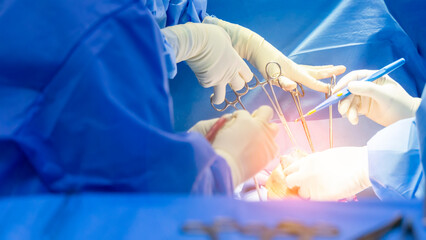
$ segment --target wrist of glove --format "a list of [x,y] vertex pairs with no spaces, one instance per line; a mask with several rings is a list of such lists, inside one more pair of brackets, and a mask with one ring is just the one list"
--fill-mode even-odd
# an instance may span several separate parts
[[214,95],[213,102],[218,105],[224,101],[226,90],[226,85],[229,83],[234,90],[239,90],[243,88],[245,83],[251,80],[253,75],[248,66],[233,48],[230,37],[222,28],[213,25],[197,23],[187,23],[162,29],[161,31],[176,53],[176,58],[177,62],[186,61],[189,66],[195,74],[201,86],[206,87],[214,87]]
[[283,171],[286,178],[287,186],[291,189],[298,189],[298,194],[303,198],[315,200],[329,200],[333,201],[350,197],[372,185],[369,179],[368,166],[368,153],[366,147],[340,147],[326,150],[322,152],[317,152],[307,156],[293,163]]
[[338,110],[342,116],[347,117],[350,122],[355,126],[358,122],[358,115],[364,115],[379,124],[386,126],[406,118],[414,117],[417,110],[420,104],[421,100],[420,98],[413,98],[394,80],[387,75],[380,78],[373,82],[362,82],[358,81],[376,72],[369,70],[357,70],[346,75],[341,79],[333,90],[334,93],[346,86],[352,94],[339,102]]

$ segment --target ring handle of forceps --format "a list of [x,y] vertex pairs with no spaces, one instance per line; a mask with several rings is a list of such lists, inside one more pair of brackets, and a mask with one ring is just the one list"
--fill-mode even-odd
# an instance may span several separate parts
[[[300,83],[296,82],[297,85],[295,89],[288,91],[292,94],[299,97],[304,97],[305,94],[303,86]],[[285,92],[285,89],[278,80],[278,83],[281,89],[283,89]],[[300,91],[297,89],[299,86]]]
[[332,87],[333,89],[336,84],[336,75],[333,74],[330,81],[329,88],[328,97],[332,95]]
[[264,85],[268,83],[268,81],[265,81],[261,82],[256,75],[253,75],[253,76],[255,79],[255,85],[251,87],[249,87],[249,90],[252,90],[258,87],[259,86],[260,86]]
[[[277,79],[280,75],[281,77],[282,72],[280,64],[277,62],[268,62],[265,67],[265,72],[267,76],[267,79],[270,80]],[[278,66],[279,70],[277,77],[271,77],[269,74],[268,67],[270,64],[274,64]]]
[[[282,71],[281,66],[279,63],[275,62],[268,62],[265,67],[265,71],[268,79],[272,79],[270,80],[276,79],[281,89],[285,90],[285,89],[281,84],[278,78],[282,75]],[[289,91],[293,94],[295,94],[299,96],[300,97],[304,97],[305,94],[303,86],[300,83],[296,82],[297,85],[295,89]],[[278,75],[277,77],[271,77],[269,74],[268,67],[270,64],[274,64],[278,66],[279,70]],[[300,91],[296,88],[299,87]],[[257,85],[256,83],[256,85],[255,88]]]
[[235,95],[235,100],[231,101],[227,100],[225,96],[225,100],[224,98],[225,106],[222,108],[215,107],[221,104],[217,104],[217,105],[213,103],[213,98],[214,94],[215,93],[211,94],[210,99],[211,106],[217,111],[221,112],[225,111],[229,106],[235,107],[233,108],[237,109],[236,105],[239,103],[241,97],[247,94],[250,89],[247,83],[245,81],[244,86],[244,92],[240,92],[236,91],[231,87],[231,88]]

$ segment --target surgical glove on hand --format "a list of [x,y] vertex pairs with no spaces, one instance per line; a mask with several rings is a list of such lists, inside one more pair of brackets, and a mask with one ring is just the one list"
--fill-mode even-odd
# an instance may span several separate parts
[[222,28],[212,25],[197,23],[187,23],[161,29],[162,32],[166,39],[173,48],[176,55],[176,62],[186,61],[189,66],[195,74],[200,84],[204,87],[214,87],[214,93],[213,102],[218,105],[224,101],[226,92],[226,85],[229,83],[234,90],[239,90],[243,88],[245,83],[252,79],[253,75],[248,66],[233,48],[230,37]]
[[213,141],[212,146],[218,155],[222,156],[227,162],[230,167],[233,179],[234,186],[236,186],[253,176],[267,165],[270,161],[274,159],[278,149],[274,139],[278,131],[278,126],[273,123],[269,123],[273,115],[272,109],[266,106],[262,106],[255,111],[250,116],[249,112],[241,110],[234,112],[232,116],[218,133]]
[[291,189],[298,189],[298,193],[300,197],[313,200],[328,200],[332,201],[350,197],[367,188],[372,185],[369,179],[368,166],[368,156],[367,147],[340,147],[326,150],[322,152],[317,152],[309,155],[293,163],[283,171],[286,178],[287,186]]
[[208,135],[207,134],[215,123],[216,123],[219,118],[213,118],[215,119],[203,120],[198,122],[192,127],[187,131],[190,132],[197,132],[203,135],[204,136]]
[[[290,83],[288,79],[302,84],[312,89],[326,93],[329,91],[328,86],[329,85],[317,80],[341,74],[347,69],[343,66],[335,66],[331,65],[323,66],[314,66],[298,65],[288,58],[263,38],[250,30],[241,26],[208,16],[204,19],[203,23],[214,24],[222,27],[229,35],[232,41],[232,45],[241,57],[248,60],[262,75],[266,80],[267,78],[265,67],[270,62],[276,62],[280,64],[283,77],[279,79],[275,84],[288,91],[297,86]],[[268,65],[268,72],[271,77],[278,75],[279,71],[278,67],[275,65]]]
[[333,91],[335,93],[347,86],[349,90],[352,94],[339,102],[338,109],[340,114],[347,117],[350,122],[354,125],[358,124],[358,115],[364,115],[379,124],[386,126],[406,118],[414,117],[422,99],[412,97],[394,80],[387,75],[384,76],[372,82],[361,82],[357,81],[372,75],[375,71],[369,70],[359,70],[351,72],[343,77],[337,84]]
[[284,155],[280,157],[280,163],[272,172],[265,184],[265,188],[267,189],[267,193],[268,199],[280,199],[298,197],[297,188],[296,190],[292,190],[287,187],[286,177],[283,173],[284,169],[285,169],[290,165],[301,158],[308,155],[302,150],[297,149],[288,155]]

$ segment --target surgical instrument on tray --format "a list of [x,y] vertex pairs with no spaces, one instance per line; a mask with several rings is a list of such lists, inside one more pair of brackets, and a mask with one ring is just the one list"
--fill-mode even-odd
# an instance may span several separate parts
[[225,217],[221,217],[214,220],[212,224],[207,224],[203,222],[194,220],[188,221],[182,226],[182,231],[187,234],[207,234],[211,240],[218,240],[221,233],[231,233],[258,237],[262,240],[269,240],[274,239],[279,236],[293,236],[305,240],[312,239],[315,237],[335,237],[339,234],[339,230],[334,226],[326,224],[317,224],[309,226],[299,222],[288,220],[278,222],[275,226],[271,227],[262,223],[251,223],[242,225],[233,219]]

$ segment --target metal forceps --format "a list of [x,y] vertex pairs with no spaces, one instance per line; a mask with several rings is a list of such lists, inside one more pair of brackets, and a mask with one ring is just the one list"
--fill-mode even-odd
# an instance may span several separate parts
[[[333,118],[332,109],[332,105],[330,105],[329,108],[329,140],[330,148],[333,148]],[[326,93],[326,99],[332,95],[332,89],[336,84],[336,76],[333,74],[330,81],[329,90],[327,95]]]
[[[243,109],[247,110],[241,100],[241,97],[247,94],[249,90],[252,90],[260,86],[264,92],[267,96],[273,108],[278,116],[286,131],[292,143],[297,146],[296,141],[288,125],[276,96],[273,86],[272,81],[278,78],[281,74],[281,67],[278,63],[274,62],[269,62],[265,67],[265,71],[267,75],[267,79],[264,81],[260,81],[254,74],[255,82],[254,86],[250,87],[245,82],[244,90],[239,92],[234,90],[231,85],[231,88],[235,95],[235,98],[232,102],[225,98],[225,104],[222,108],[218,107],[213,102],[213,93],[210,98],[210,102],[213,108],[217,111],[221,112],[225,110],[231,106],[236,109],[238,109],[236,104],[240,104]],[[279,69],[279,74],[276,76],[270,76],[269,71],[268,73],[268,68],[272,64],[276,64]],[[272,95],[267,91],[265,85],[269,85]]]
[[291,94],[294,102],[296,106],[298,113],[301,118],[301,122],[306,136],[311,150],[312,152],[316,152],[315,151],[310,134],[305,118],[304,117],[303,118],[304,114],[301,107],[300,97],[303,97],[305,93],[304,92],[303,86],[299,83],[297,83],[297,85],[300,89],[300,91],[296,88],[290,91]]
[[[273,87],[272,81],[278,78],[281,74],[281,68],[279,64],[275,62],[270,62],[265,66],[265,70],[267,77],[268,78],[264,80],[266,81],[259,81],[259,80],[254,74],[255,80],[255,85],[248,89],[252,90],[260,86],[264,92],[267,96],[269,100],[281,122],[291,141],[294,145],[294,146],[298,146],[297,145],[296,141],[291,131],[285,118],[282,110],[280,105],[278,101],[274,90]],[[276,64],[279,68],[279,74],[276,76],[270,76],[268,69],[269,65],[271,64]],[[269,85],[273,98],[272,100],[272,98],[268,91],[266,90],[265,85]]]
[[[315,152],[314,148],[310,134],[301,106],[300,97],[304,97],[304,91],[303,86],[299,83],[297,83],[297,87],[294,89],[289,91],[295,104],[302,123],[303,128],[312,152]],[[278,83],[282,89],[285,89],[281,84],[279,80],[278,79],[280,75],[281,77],[282,72],[280,64],[276,62],[269,62],[266,66],[266,73],[270,81],[275,80],[277,80]],[[269,64],[274,64],[278,67],[279,71],[277,75],[275,76],[270,76],[267,70]],[[298,89],[299,87],[300,91]]]
[[[247,83],[245,83],[243,92],[239,92],[233,89],[232,86],[229,85],[232,91],[234,92],[235,96],[235,100],[231,101],[229,101],[226,97],[224,101],[225,103],[225,104],[222,108],[216,107],[218,106],[213,103],[213,98],[214,94],[213,93],[210,97],[210,102],[212,107],[217,111],[221,112],[225,110],[229,107],[231,106],[235,109],[237,110],[237,104],[241,104],[240,105],[245,111],[246,109],[246,108],[242,102],[241,99],[241,97],[247,94],[250,88],[249,88]],[[256,76],[255,77],[257,80]]]

